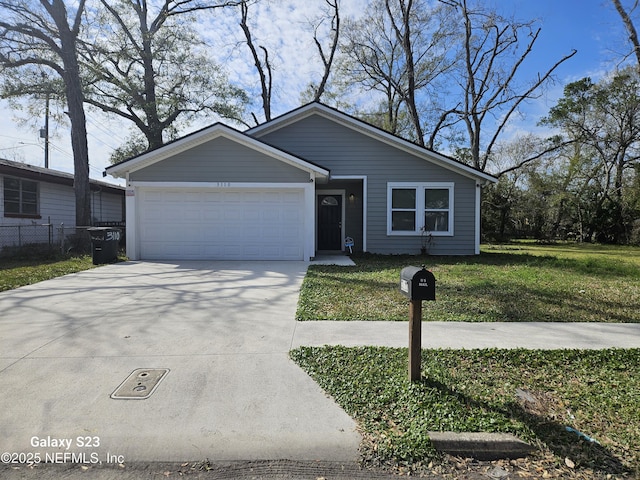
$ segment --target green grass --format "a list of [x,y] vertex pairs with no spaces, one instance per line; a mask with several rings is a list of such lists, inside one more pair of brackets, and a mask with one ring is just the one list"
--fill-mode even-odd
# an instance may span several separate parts
[[[538,456],[550,458],[556,468],[563,470],[566,457],[575,463],[575,469],[592,478],[590,473],[636,476],[640,474],[640,422],[640,350],[571,351],[481,350],[460,351],[446,350],[423,350],[421,382],[412,383],[407,380],[407,350],[376,347],[302,347],[291,352],[291,357],[358,422],[364,437],[363,455],[368,463],[376,465],[406,465],[419,469],[438,457],[429,442],[428,431],[475,431],[512,433],[540,448]],[[566,431],[567,425],[597,440],[599,444],[589,443]],[[532,404],[518,399],[518,388],[537,399]]]
[[91,256],[79,256],[81,257],[60,258],[43,260],[41,259],[0,259],[0,291],[5,291],[57,277],[89,269],[94,267]]
[[310,266],[302,286],[297,313],[298,320],[407,320],[407,301],[398,290],[400,270],[405,266],[425,264],[433,272],[436,279],[436,302],[424,302],[423,319],[429,321],[493,321],[613,322],[640,323],[640,248],[569,244],[543,245],[523,242],[511,245],[483,247],[481,255],[468,257],[408,256],[385,256],[369,255],[355,256],[356,267],[326,266]]

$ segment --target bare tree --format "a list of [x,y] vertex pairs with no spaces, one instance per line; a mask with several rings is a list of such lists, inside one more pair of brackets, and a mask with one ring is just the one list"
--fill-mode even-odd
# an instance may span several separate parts
[[614,5],[620,16],[626,29],[636,58],[638,71],[640,71],[640,43],[636,29],[631,18],[631,15],[638,6],[638,0],[634,1],[633,6],[627,11],[623,6],[621,0],[612,0]]
[[[84,100],[78,55],[78,39],[80,35],[86,0],[80,0],[68,5],[62,0],[31,0],[13,1],[0,1],[0,65],[5,69],[17,69],[26,76],[33,77],[34,68],[54,72],[63,79],[68,115],[71,125],[71,141],[74,159],[74,186],[76,205],[76,225],[81,226],[91,225],[91,213],[89,175],[89,161]],[[25,82],[23,91],[3,92],[18,96],[32,93],[31,85]]]
[[322,19],[314,30],[314,42],[317,48],[324,67],[323,75],[319,84],[314,89],[314,101],[319,101],[324,93],[331,71],[333,63],[339,42],[341,21],[339,7],[339,0],[325,0],[330,13],[331,23],[331,38],[329,47],[326,53],[319,38],[319,29],[323,22]]
[[[533,49],[541,30],[535,28],[533,22],[520,22],[502,17],[494,11],[470,7],[468,0],[439,0],[455,9],[460,17],[464,36],[460,67],[456,74],[462,94],[460,100],[453,106],[444,110],[431,135],[428,144],[432,146],[445,127],[451,127],[461,121],[465,128],[469,146],[470,160],[474,167],[484,171],[493,148],[513,115],[525,101],[539,97],[541,89],[551,78],[554,71],[563,63],[576,54],[575,50],[559,59],[547,70],[525,85],[517,85],[517,78],[521,67]],[[491,127],[486,124],[497,119]]]
[[[248,18],[248,1],[240,1],[241,17],[240,25],[244,33],[247,43],[252,55],[257,72],[260,78],[262,105],[266,121],[271,121],[271,104],[273,81],[272,66],[269,59],[268,50],[263,46],[255,46],[249,26],[247,22]],[[262,50],[263,58],[261,59],[258,53],[258,48]],[[257,125],[259,122],[254,113],[252,114]]]
[[345,30],[342,48],[345,57],[340,64],[340,81],[356,83],[368,90],[382,92],[384,114],[375,115],[382,118],[375,123],[393,133],[405,136],[423,145],[425,126],[428,122],[428,108],[423,107],[438,90],[438,81],[451,67],[454,62],[450,54],[451,36],[455,34],[446,14],[447,8],[440,7],[433,8],[425,2],[416,2],[405,0],[376,0],[370,3],[364,17],[359,22],[350,22]]
[[[337,83],[345,90],[358,86],[368,92],[379,92],[383,98],[381,109],[383,113],[377,114],[378,120],[367,120],[394,134],[402,134],[403,130],[399,124],[400,110],[402,106],[402,98],[395,87],[402,74],[397,59],[400,55],[400,49],[396,36],[385,27],[384,17],[380,15],[368,15],[360,21],[347,20],[342,48],[344,55],[339,59],[338,66]],[[358,112],[358,115],[363,116],[365,112]],[[374,10],[370,13],[377,13],[381,10]]]
[[[406,104],[410,114],[416,134],[416,139],[420,145],[424,145],[424,136],[420,117],[416,103],[416,72],[411,28],[412,24],[411,19],[412,14],[413,0],[385,0],[385,5],[392,27],[404,53],[405,71],[407,82],[407,87],[403,94],[403,98]],[[400,18],[396,19],[396,8],[399,12]]]

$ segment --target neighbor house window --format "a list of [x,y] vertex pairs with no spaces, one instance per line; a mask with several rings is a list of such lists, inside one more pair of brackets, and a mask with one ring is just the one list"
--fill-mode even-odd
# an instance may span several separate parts
[[387,234],[392,235],[420,235],[424,231],[434,235],[453,235],[453,197],[454,187],[453,183],[388,183],[388,223]]
[[18,217],[22,216],[29,217],[37,217],[39,213],[38,204],[38,183],[36,182],[10,177],[4,177],[3,185],[4,195],[4,212],[5,216],[11,216]]

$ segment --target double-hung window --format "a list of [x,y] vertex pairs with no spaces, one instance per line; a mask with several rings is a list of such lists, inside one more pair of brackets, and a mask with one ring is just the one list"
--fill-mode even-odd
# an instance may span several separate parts
[[412,183],[396,182],[389,183],[387,195],[388,202],[387,235],[421,235],[424,231],[435,236],[453,236],[453,214],[454,183]]
[[37,217],[39,213],[38,204],[38,183],[33,181],[10,177],[4,177],[3,183],[4,199],[4,215],[16,217]]

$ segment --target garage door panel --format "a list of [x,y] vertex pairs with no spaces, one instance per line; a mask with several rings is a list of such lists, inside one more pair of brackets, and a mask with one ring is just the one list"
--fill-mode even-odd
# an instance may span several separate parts
[[259,203],[263,201],[264,194],[260,192],[247,192],[243,194],[242,198],[242,202],[244,203],[251,202],[255,203]]
[[224,213],[224,209],[220,205],[216,205],[211,203],[206,203],[203,209],[202,216],[203,223],[206,223],[212,221],[218,221],[223,218]]
[[268,243],[279,241],[281,238],[281,233],[279,227],[274,225],[275,226],[265,226],[260,229],[259,233],[259,237],[264,239]]
[[179,220],[178,224],[190,224],[193,222],[200,221],[202,216],[200,209],[198,205],[186,204],[182,208],[175,212],[175,217]]
[[245,221],[252,222],[250,221],[259,222],[262,218],[261,212],[259,208],[255,208],[253,209],[247,209],[243,210],[242,215],[242,217]]
[[143,190],[140,195],[139,216],[140,250],[142,259],[274,259],[299,260],[303,259],[304,227],[303,217],[304,205],[304,194],[301,189],[281,190],[252,189],[236,190],[206,190],[188,191],[184,189],[162,190]]
[[234,203],[235,204],[228,204],[223,207],[224,220],[236,220],[241,218],[243,210],[241,206]]

